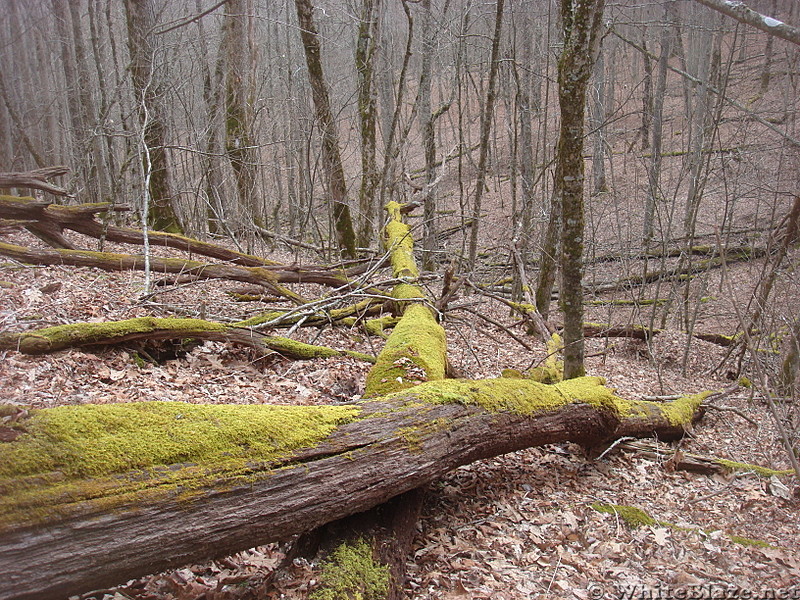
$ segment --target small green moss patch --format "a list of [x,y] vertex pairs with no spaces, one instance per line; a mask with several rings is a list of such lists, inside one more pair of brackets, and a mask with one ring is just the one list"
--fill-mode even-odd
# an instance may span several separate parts
[[596,502],[590,506],[598,512],[617,515],[624,520],[629,527],[633,528],[637,528],[641,526],[650,526],[663,524],[652,517],[644,511],[638,508],[630,506],[610,504]]
[[390,577],[389,566],[379,564],[373,557],[371,546],[367,541],[360,539],[353,543],[344,543],[337,547],[323,564],[320,578],[321,586],[310,595],[311,600],[377,600],[384,598],[389,588]]
[[761,540],[753,539],[740,536],[730,535],[729,537],[732,542],[742,545],[747,546],[766,548],[773,547],[769,544]]

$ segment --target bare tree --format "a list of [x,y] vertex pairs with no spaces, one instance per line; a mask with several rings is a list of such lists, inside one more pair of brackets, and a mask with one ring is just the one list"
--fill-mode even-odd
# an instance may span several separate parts
[[252,74],[252,41],[251,28],[254,15],[252,0],[229,0],[225,6],[225,32],[223,38],[224,54],[226,63],[224,72],[225,84],[225,148],[234,173],[242,223],[252,222],[264,227],[263,212],[257,202],[258,175],[260,169],[257,144],[253,126],[254,84]]
[[601,23],[605,0],[561,0],[561,12],[564,35],[564,46],[559,64],[558,74],[561,120],[557,156],[558,185],[561,191],[561,280],[560,301],[564,319],[564,377],[571,378],[585,374],[583,332],[583,286],[584,208],[583,198],[584,188],[583,137],[587,87],[599,47]]
[[374,234],[373,221],[376,217],[376,195],[380,177],[377,167],[376,151],[377,109],[374,70],[379,23],[380,0],[363,0],[361,11],[355,57],[357,76],[358,106],[361,142],[361,182],[359,194],[359,225],[358,246],[369,247]]
[[145,172],[149,172],[149,208],[147,217],[151,226],[156,229],[171,232],[182,231],[174,208],[166,150],[167,110],[164,104],[165,89],[161,83],[157,60],[159,50],[155,35],[155,8],[152,0],[125,0],[128,34],[128,43],[131,62],[130,69],[134,93],[136,97],[140,123],[143,128],[142,140],[147,150],[141,154]]
[[503,16],[504,0],[497,0],[496,5],[495,24],[491,50],[489,77],[485,101],[481,118],[481,131],[478,168],[476,178],[476,189],[472,213],[473,223],[471,230],[468,258],[468,264],[470,271],[475,268],[477,254],[479,225],[481,216],[482,195],[484,190],[489,150],[489,144],[496,97],[496,85],[499,62],[499,50]]
[[340,153],[338,133],[331,109],[329,96],[323,70],[319,37],[313,18],[313,7],[310,0],[295,0],[295,3],[306,60],[317,120],[321,129],[322,161],[332,205],[333,217],[339,246],[345,256],[353,258],[356,254],[356,242],[350,210],[347,200],[347,190]]

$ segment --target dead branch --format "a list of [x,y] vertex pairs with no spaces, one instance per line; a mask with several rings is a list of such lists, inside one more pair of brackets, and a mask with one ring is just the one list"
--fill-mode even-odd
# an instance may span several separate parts
[[25,172],[10,172],[0,173],[0,189],[7,188],[30,188],[45,191],[57,196],[69,196],[69,192],[58,186],[49,183],[48,179],[66,174],[70,170],[65,166],[56,166],[52,167],[47,167]]

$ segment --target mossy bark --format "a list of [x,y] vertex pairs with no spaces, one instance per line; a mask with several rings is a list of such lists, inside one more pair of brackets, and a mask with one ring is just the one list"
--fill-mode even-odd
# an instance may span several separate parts
[[353,258],[356,254],[356,238],[347,197],[347,189],[340,152],[337,129],[330,103],[327,85],[324,76],[319,37],[313,17],[313,7],[310,0],[295,0],[300,32],[305,54],[316,117],[321,131],[322,163],[328,186],[332,208],[334,226],[341,251],[347,257]]
[[122,321],[99,323],[79,323],[57,326],[20,333],[0,333],[0,349],[14,350],[33,355],[50,353],[74,347],[120,344],[137,340],[194,339],[224,341],[248,346],[264,352],[275,352],[292,359],[305,360],[341,356],[347,356],[374,363],[374,358],[368,355],[348,350],[336,350],[331,348],[303,343],[288,338],[268,336],[246,329],[198,319],[140,317]]
[[396,286],[392,295],[399,300],[409,300],[399,305],[402,316],[389,337],[374,366],[366,377],[365,396],[375,396],[412,387],[422,382],[444,379],[446,370],[446,337],[443,328],[438,323],[424,291],[415,284],[419,274],[413,251],[413,242],[408,225],[403,222],[400,204],[391,201],[387,206],[389,221],[385,229],[386,237],[385,245],[390,257],[394,277],[405,282]]
[[[73,406],[34,411],[9,426],[21,434],[0,445],[0,569],[6,598],[59,598],[181,564],[228,554],[257,544],[280,539],[373,507],[437,478],[459,465],[527,447],[570,440],[591,446],[620,435],[680,437],[698,414],[701,396],[661,404],[623,400],[604,387],[599,378],[578,378],[552,386],[526,380],[433,381],[384,397],[339,407],[201,406],[173,402]],[[264,428],[253,427],[258,411],[263,411]]]

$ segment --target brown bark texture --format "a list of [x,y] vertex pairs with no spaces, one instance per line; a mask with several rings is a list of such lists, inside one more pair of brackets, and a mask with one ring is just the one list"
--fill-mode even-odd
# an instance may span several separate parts
[[[435,479],[459,465],[532,446],[569,441],[590,447],[619,435],[642,436],[657,434],[660,440],[680,437],[698,414],[700,399],[690,397],[667,404],[616,400],[596,377],[550,386],[526,380],[431,381],[399,393],[353,404],[357,416],[341,425],[319,443],[267,461],[252,460],[231,469],[225,461],[218,464],[177,463],[146,469],[136,468],[103,477],[71,477],[63,472],[34,473],[18,480],[0,479],[0,589],[7,600],[61,598],[179,565],[225,555],[273,540],[279,540],[377,505]],[[118,428],[116,421],[100,421],[86,431],[74,430],[70,436],[97,435],[97,428]],[[13,441],[0,443],[0,455],[8,459],[27,434],[23,433]],[[171,434],[169,423],[162,433],[167,444]],[[62,407],[59,411],[80,411],[86,407]],[[482,398],[492,399],[488,408],[481,405]],[[25,431],[26,417],[16,423]]]

